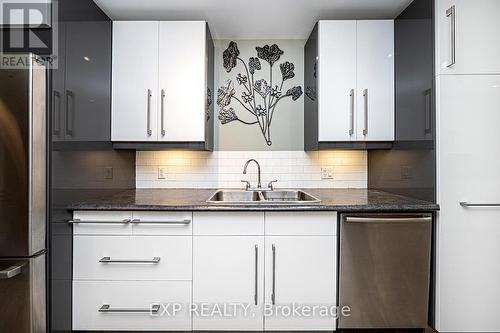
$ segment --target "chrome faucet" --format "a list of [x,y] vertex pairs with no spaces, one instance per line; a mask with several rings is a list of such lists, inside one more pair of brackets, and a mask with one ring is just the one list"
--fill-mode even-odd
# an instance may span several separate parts
[[[258,183],[257,188],[260,189],[261,189],[261,173],[260,164],[254,159],[250,159],[245,163],[243,171],[243,174],[246,174],[247,172],[247,168],[250,162],[255,162],[257,166],[258,170]],[[247,184],[247,190],[249,186]]]

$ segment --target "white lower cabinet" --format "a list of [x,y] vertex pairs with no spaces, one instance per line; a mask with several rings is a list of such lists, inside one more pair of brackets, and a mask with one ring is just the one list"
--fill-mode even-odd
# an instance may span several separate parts
[[266,276],[265,283],[266,287],[265,298],[266,305],[265,330],[335,330],[336,284],[336,236],[272,236],[265,239],[266,260],[265,265]]
[[[193,312],[193,330],[263,330],[264,244],[264,236],[194,236],[193,247],[193,306],[198,306],[199,312]],[[205,306],[209,311],[201,312]],[[223,313],[216,312],[218,306]]]
[[[297,331],[330,331],[335,329],[337,253],[337,215],[333,212],[302,213],[284,212],[207,212],[187,213],[131,212],[125,213],[75,212],[74,217],[81,220],[74,228],[73,311],[73,330],[141,331],[181,331],[185,330],[210,331]],[[174,304],[179,307],[176,313],[172,313]]]
[[[189,305],[191,301],[191,281],[73,281],[73,330],[116,330],[120,331],[137,330],[155,331],[176,330],[191,330],[191,320],[189,312]],[[182,305],[182,310],[174,315],[172,309],[173,303]],[[161,305],[156,313],[153,309],[155,305]]]

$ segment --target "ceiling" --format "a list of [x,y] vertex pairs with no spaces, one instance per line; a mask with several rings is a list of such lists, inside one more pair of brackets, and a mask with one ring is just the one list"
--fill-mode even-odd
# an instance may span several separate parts
[[213,37],[217,39],[306,39],[313,27],[315,22],[321,19],[393,19],[413,0],[94,0],[112,20],[208,20]]

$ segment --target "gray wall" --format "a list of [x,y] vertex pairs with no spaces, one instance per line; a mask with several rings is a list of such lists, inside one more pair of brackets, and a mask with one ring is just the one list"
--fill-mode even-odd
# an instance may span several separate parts
[[[304,94],[294,102],[290,97],[282,99],[277,106],[271,126],[272,145],[268,146],[257,124],[253,125],[246,125],[236,121],[222,125],[218,118],[219,110],[217,103],[217,91],[229,78],[233,81],[237,97],[241,99],[241,94],[245,89],[236,82],[237,73],[246,74],[245,69],[241,62],[237,61],[237,66],[228,73],[223,66],[223,53],[231,40],[215,40],[215,91],[214,95],[215,111],[215,150],[303,150],[303,112]],[[284,94],[292,86],[301,86],[304,92],[303,68],[304,58],[303,51],[305,40],[236,40],[240,53],[240,57],[248,63],[249,57],[257,57],[256,46],[277,44],[284,53],[273,66],[273,85],[281,85],[281,74],[279,64],[288,61],[295,65],[295,77],[285,82],[282,90]],[[254,121],[255,117],[250,114],[236,101],[232,100],[230,105],[242,120]],[[269,84],[269,75],[270,67],[268,63],[260,59],[262,69],[254,74],[255,80],[264,78]],[[259,96],[255,99],[259,103]]]

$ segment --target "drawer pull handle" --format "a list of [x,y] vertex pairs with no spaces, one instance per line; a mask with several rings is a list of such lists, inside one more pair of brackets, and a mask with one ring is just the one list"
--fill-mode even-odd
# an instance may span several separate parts
[[104,263],[151,263],[156,264],[160,262],[160,257],[155,257],[151,259],[114,259],[110,257],[104,257],[99,260],[99,262]]
[[103,220],[97,221],[87,221],[78,219],[75,219],[67,221],[69,224],[127,224],[131,222],[131,220],[129,219],[124,219],[120,221],[101,221]]
[[99,308],[98,312],[105,313],[145,313],[156,314],[158,313],[160,309],[160,305],[157,304],[153,305],[149,308],[113,308],[108,304],[104,304]]
[[176,221],[149,221],[138,219],[134,219],[130,221],[133,223],[137,223],[154,224],[161,224],[180,225],[186,225],[191,223],[191,220],[189,219],[180,220]]

